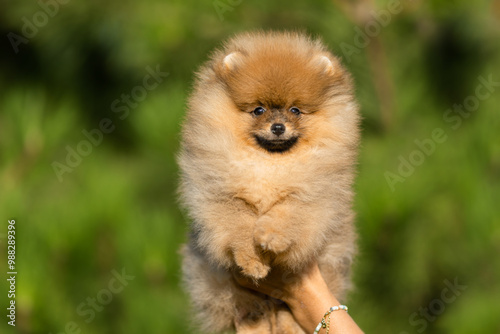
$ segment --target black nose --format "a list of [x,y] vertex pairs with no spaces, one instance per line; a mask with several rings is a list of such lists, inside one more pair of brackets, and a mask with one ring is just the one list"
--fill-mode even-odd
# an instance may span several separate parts
[[279,136],[285,132],[286,128],[284,124],[278,123],[276,123],[271,126],[271,132],[276,135]]

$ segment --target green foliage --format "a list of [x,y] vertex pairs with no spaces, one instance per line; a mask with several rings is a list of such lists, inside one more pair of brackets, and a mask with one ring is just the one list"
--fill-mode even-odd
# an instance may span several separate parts
[[[500,250],[500,222],[498,204],[500,169],[499,88],[467,116],[460,116],[461,125],[446,120],[447,111],[475,94],[481,78],[500,81],[498,8],[488,1],[443,1],[419,2],[401,1],[402,9],[365,47],[357,47],[353,19],[331,1],[322,0],[297,2],[281,1],[217,1],[110,1],[67,2],[15,53],[6,35],[11,32],[23,36],[23,16],[33,23],[33,15],[42,10],[38,2],[0,4],[0,30],[4,38],[0,53],[0,236],[0,272],[7,272],[5,238],[7,219],[17,220],[17,330],[1,321],[0,332],[39,333],[60,333],[73,320],[83,333],[176,333],[190,331],[191,313],[186,295],[180,287],[180,257],[177,252],[186,237],[187,219],[178,208],[176,197],[177,169],[175,162],[180,126],[195,70],[220,41],[239,31],[262,29],[296,29],[320,36],[342,58],[354,77],[364,119],[356,202],[360,252],[354,270],[355,289],[347,301],[353,317],[367,333],[499,333],[498,310],[500,267],[496,259]],[[82,131],[98,130],[104,118],[110,119],[114,127],[70,172],[63,173],[61,183],[52,163],[67,164],[68,147],[74,150],[87,138]],[[91,319],[77,310],[81,304],[107,290],[115,272],[124,269],[135,278]],[[142,84],[150,66],[170,74],[125,114],[113,111],[112,103]],[[414,142],[430,140],[435,129],[442,129],[446,139],[435,146],[402,182],[387,183],[387,171],[399,176],[401,158],[408,161],[422,149]],[[427,320],[418,312],[438,304],[447,283],[455,280],[468,287]],[[379,73],[387,74],[389,95],[380,90]],[[343,53],[342,42],[358,48],[351,56]],[[6,297],[7,282],[0,280],[0,292]],[[388,2],[377,1],[377,10],[388,9]],[[8,301],[3,296],[0,303],[5,313]],[[387,98],[392,106],[385,111],[382,106]],[[218,4],[228,5],[222,12]]]

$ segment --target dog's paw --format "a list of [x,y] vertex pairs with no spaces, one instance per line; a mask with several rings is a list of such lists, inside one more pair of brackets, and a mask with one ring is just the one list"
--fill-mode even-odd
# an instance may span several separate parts
[[291,244],[291,240],[288,239],[280,233],[276,231],[271,227],[263,225],[259,225],[255,228],[254,235],[254,240],[255,244],[262,248],[262,249],[266,251],[270,251],[274,253],[281,253],[285,251],[289,248]]
[[241,272],[246,276],[250,277],[257,280],[266,277],[270,270],[270,266],[261,262],[260,259],[252,257],[247,255],[239,254],[235,254],[235,260],[237,265],[241,268]]

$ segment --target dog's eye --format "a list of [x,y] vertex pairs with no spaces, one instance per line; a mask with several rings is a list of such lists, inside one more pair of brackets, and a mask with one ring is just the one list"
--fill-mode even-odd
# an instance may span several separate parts
[[258,107],[254,109],[253,112],[254,115],[258,116],[262,115],[265,111],[266,110],[262,107]]
[[301,113],[301,112],[298,108],[294,107],[292,107],[291,109],[290,107],[290,112],[291,112],[296,115],[300,115]]

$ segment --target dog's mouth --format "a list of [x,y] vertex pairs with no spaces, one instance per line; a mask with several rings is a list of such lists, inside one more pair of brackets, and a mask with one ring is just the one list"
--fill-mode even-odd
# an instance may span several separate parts
[[282,153],[292,148],[296,143],[299,137],[292,137],[286,140],[282,139],[275,139],[271,140],[255,135],[256,142],[260,146],[266,150],[271,153]]

